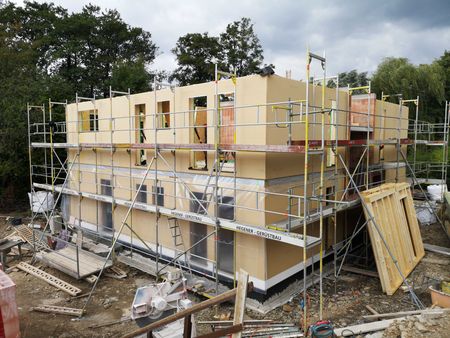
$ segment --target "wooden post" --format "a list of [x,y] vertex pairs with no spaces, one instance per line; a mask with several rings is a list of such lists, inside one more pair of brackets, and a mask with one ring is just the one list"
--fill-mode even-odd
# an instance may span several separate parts
[[243,329],[243,324],[239,324],[237,325],[233,325],[229,327],[219,330],[212,332],[199,336],[196,337],[198,338],[215,338],[227,336],[227,335],[236,333],[237,332],[241,332]]
[[[242,269],[241,268],[239,272],[238,281],[237,292],[235,301],[234,316],[233,325],[235,326],[243,323],[245,310],[245,303],[247,295],[247,285],[249,276],[247,272]],[[241,338],[241,331],[232,334],[232,338]]]
[[192,323],[191,319],[192,315],[190,314],[188,314],[184,319],[184,325],[183,338],[191,338],[192,332]]

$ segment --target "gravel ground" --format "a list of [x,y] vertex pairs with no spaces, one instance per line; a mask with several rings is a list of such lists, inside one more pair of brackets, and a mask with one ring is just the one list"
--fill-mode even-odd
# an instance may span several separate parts
[[[117,320],[129,314],[131,304],[137,287],[153,282],[151,277],[141,272],[122,265],[120,267],[128,272],[128,278],[120,280],[105,277],[100,280],[94,297],[87,309],[87,314],[81,319],[74,319],[70,317],[34,312],[30,312],[31,307],[41,304],[47,304],[78,308],[84,305],[85,298],[72,300],[70,296],[41,280],[20,271],[9,273],[17,286],[17,301],[19,312],[22,337],[116,337],[137,327],[135,323],[129,322],[93,329],[89,327],[92,325]],[[399,290],[392,296],[383,295],[379,279],[343,272],[342,278],[335,281],[326,278],[323,283],[324,318],[332,321],[336,328],[356,324],[363,323],[361,316],[372,314],[366,309],[367,304],[380,313],[415,310],[408,293]],[[432,305],[427,286],[435,280],[450,279],[450,259],[438,254],[426,252],[426,255],[409,277],[415,288],[416,294],[426,306]],[[448,337],[449,327],[449,317],[433,320],[430,325],[422,323],[427,331],[420,331],[423,327],[416,323],[399,323],[386,331],[386,337]],[[301,296],[293,298],[288,304],[275,309],[264,316],[247,309],[246,319],[269,319],[285,323],[302,323],[303,313],[300,304]],[[233,304],[227,303],[216,307],[204,310],[195,316],[196,321],[203,320],[232,319]],[[422,235],[426,243],[444,246],[450,246],[439,225],[435,224],[422,228]],[[312,323],[319,319],[319,291],[317,286],[308,289],[308,297],[310,301],[310,309],[307,322]],[[91,285],[84,281],[78,281],[54,269],[43,267],[44,270],[82,289],[84,293],[90,291]],[[12,232],[11,226],[7,225],[4,217],[0,217],[0,239]],[[197,333],[205,333],[211,331],[208,325],[197,325]],[[411,331],[410,335],[397,335],[404,327]],[[195,303],[202,300],[194,296],[190,296]],[[24,260],[29,261],[29,257]]]

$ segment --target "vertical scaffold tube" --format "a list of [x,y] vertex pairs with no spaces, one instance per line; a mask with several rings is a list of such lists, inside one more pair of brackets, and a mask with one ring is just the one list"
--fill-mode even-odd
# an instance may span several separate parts
[[[214,238],[215,244],[215,259],[216,263],[215,270],[215,283],[216,295],[218,295],[218,287],[219,283],[218,270],[219,269],[218,264],[219,259],[218,257],[219,223],[218,214],[219,210],[218,206],[219,200],[218,190],[219,182],[219,171],[220,165],[219,147],[218,145],[220,141],[220,106],[219,108],[220,100],[218,90],[218,82],[219,78],[218,71],[218,66],[216,62],[215,67],[215,131],[214,135],[215,163],[215,201],[214,206],[215,228],[215,234]],[[200,203],[204,203],[201,200]]]
[[158,193],[158,151],[159,153],[158,144],[158,140],[157,136],[158,130],[158,114],[157,91],[157,85],[156,74],[154,77],[153,91],[154,89],[154,116],[153,120],[154,138],[154,185],[153,192],[155,208],[155,227],[156,249],[156,262],[157,280],[159,277],[159,256],[160,252],[159,237],[159,216]]
[[310,66],[311,60],[310,53],[308,47],[306,57],[306,96],[305,119],[305,129],[304,127],[305,138],[304,175],[303,200],[303,237],[304,241],[303,252],[303,300],[304,304],[303,321],[303,329],[305,333],[307,329],[307,313],[308,309],[307,298],[307,284],[306,280],[307,276],[307,271],[306,267],[307,263],[307,245],[306,241],[307,235],[307,197],[308,175],[308,163],[309,141],[308,135],[309,131],[309,88]]
[[322,87],[321,110],[321,156],[320,178],[319,195],[320,195],[319,202],[319,212],[320,216],[319,220],[320,234],[320,248],[319,271],[319,318],[322,319],[323,315],[323,285],[322,281],[323,273],[323,205],[322,200],[324,196],[324,181],[325,159],[325,143],[324,139],[325,135],[325,98],[326,76],[326,60],[324,55],[325,60],[321,62],[323,73]]

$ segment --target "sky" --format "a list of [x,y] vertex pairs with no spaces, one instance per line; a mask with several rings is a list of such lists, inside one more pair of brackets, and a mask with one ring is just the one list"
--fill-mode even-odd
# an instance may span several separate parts
[[[151,68],[170,71],[175,69],[176,61],[171,51],[179,36],[189,33],[200,32],[207,32],[211,35],[217,35],[224,31],[227,24],[244,17],[250,17],[264,50],[264,63],[273,63],[277,74],[284,75],[287,70],[291,70],[293,78],[300,79],[305,76],[305,57],[307,45],[315,54],[326,55],[328,75],[335,75],[340,72],[353,70],[373,72],[384,57],[405,57],[415,64],[429,63],[450,49],[450,0],[387,0],[383,1],[351,0],[343,1],[305,0],[164,0],[54,0],[53,2],[66,8],[70,11],[80,11],[82,7],[90,2],[104,8],[114,8],[118,10],[125,22],[133,26],[138,26],[150,32],[153,40],[159,48],[158,55]],[[312,67],[312,75],[319,76],[319,66]],[[18,4],[22,4],[24,0],[12,0]]]

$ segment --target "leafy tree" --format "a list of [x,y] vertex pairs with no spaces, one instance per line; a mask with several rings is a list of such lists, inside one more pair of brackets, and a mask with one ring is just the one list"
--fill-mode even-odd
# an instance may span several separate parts
[[408,59],[404,58],[386,58],[378,67],[372,78],[372,88],[379,98],[382,91],[386,94],[402,94],[404,99],[411,99],[419,95],[420,110],[422,114],[419,118],[423,120],[436,121],[441,121],[443,116],[441,109],[444,98],[444,82],[443,69],[440,64],[436,61],[428,65],[425,64],[416,66],[410,63]]
[[[61,20],[55,38],[58,47],[54,54],[57,71],[69,81],[77,84],[77,91],[85,95],[90,96],[101,94],[108,95],[112,72],[117,63],[125,63],[130,64],[135,63],[144,65],[149,64],[154,60],[157,49],[151,39],[151,34],[139,28],[131,27],[124,22],[116,10],[108,10],[102,13],[98,6],[89,5],[84,7],[81,13],[75,13]],[[144,66],[140,69],[149,75]],[[140,89],[144,90],[149,86],[145,85]]]
[[177,60],[178,66],[170,77],[171,80],[175,79],[182,86],[190,84],[199,83],[213,80],[214,74],[214,63],[219,59],[220,51],[220,46],[218,38],[209,36],[208,33],[189,33],[179,38],[174,49],[172,49],[172,53],[176,56]]
[[444,88],[445,94],[445,98],[450,101],[450,52],[446,50],[442,56],[438,59],[437,63],[442,67],[444,76],[445,78],[445,85],[444,83],[445,90]]
[[[117,11],[111,10],[101,12],[99,7],[91,5],[85,6],[81,12],[69,14],[66,9],[49,3],[25,2],[22,7],[8,2],[0,7],[0,138],[0,209],[16,208],[27,200],[26,193],[29,189],[29,172],[26,104],[40,105],[47,102],[48,98],[59,101],[66,99],[72,100],[76,92],[84,96],[107,93],[110,85],[126,86],[137,92],[149,89],[150,72],[147,67],[153,61],[157,48],[152,41],[150,33],[128,25],[123,21]],[[33,163],[38,164],[42,161],[42,152],[34,151]],[[41,112],[35,111],[31,116],[33,122],[42,122]],[[53,113],[63,119],[64,112],[55,108]]]
[[112,71],[111,80],[111,85],[114,89],[122,91],[127,91],[129,88],[132,93],[151,90],[150,85],[154,76],[145,70],[145,63],[141,60],[139,60],[135,62],[123,62],[115,64]]
[[[419,94],[419,119],[432,122],[443,122],[444,114],[443,107],[443,103],[445,96],[445,70],[439,60],[429,64],[413,65],[405,58],[386,58],[378,67],[372,78],[372,85],[379,98],[382,91],[386,94],[401,94],[404,99],[415,99]],[[416,154],[416,161],[434,162],[438,162],[442,161],[442,149],[431,149],[428,151],[418,151]],[[415,111],[415,106],[410,104],[410,111]],[[410,114],[410,118],[414,118],[414,114]]]
[[222,55],[224,64],[228,71],[231,72],[236,71],[238,76],[243,76],[253,74],[258,71],[264,59],[263,54],[263,50],[258,37],[254,31],[253,26],[250,19],[243,17],[241,20],[228,24],[224,33],[220,34],[220,45],[223,50]]
[[249,18],[243,18],[239,21],[235,21],[227,26],[225,32],[221,33],[219,37],[208,36],[208,33],[189,33],[179,38],[172,52],[176,57],[178,66],[170,78],[178,81],[180,85],[185,85],[204,82],[212,80],[214,76],[214,63],[217,62],[220,69],[225,71],[234,72],[235,69],[238,76],[243,76],[256,73],[263,62],[263,51],[259,40],[253,29],[253,25]]

